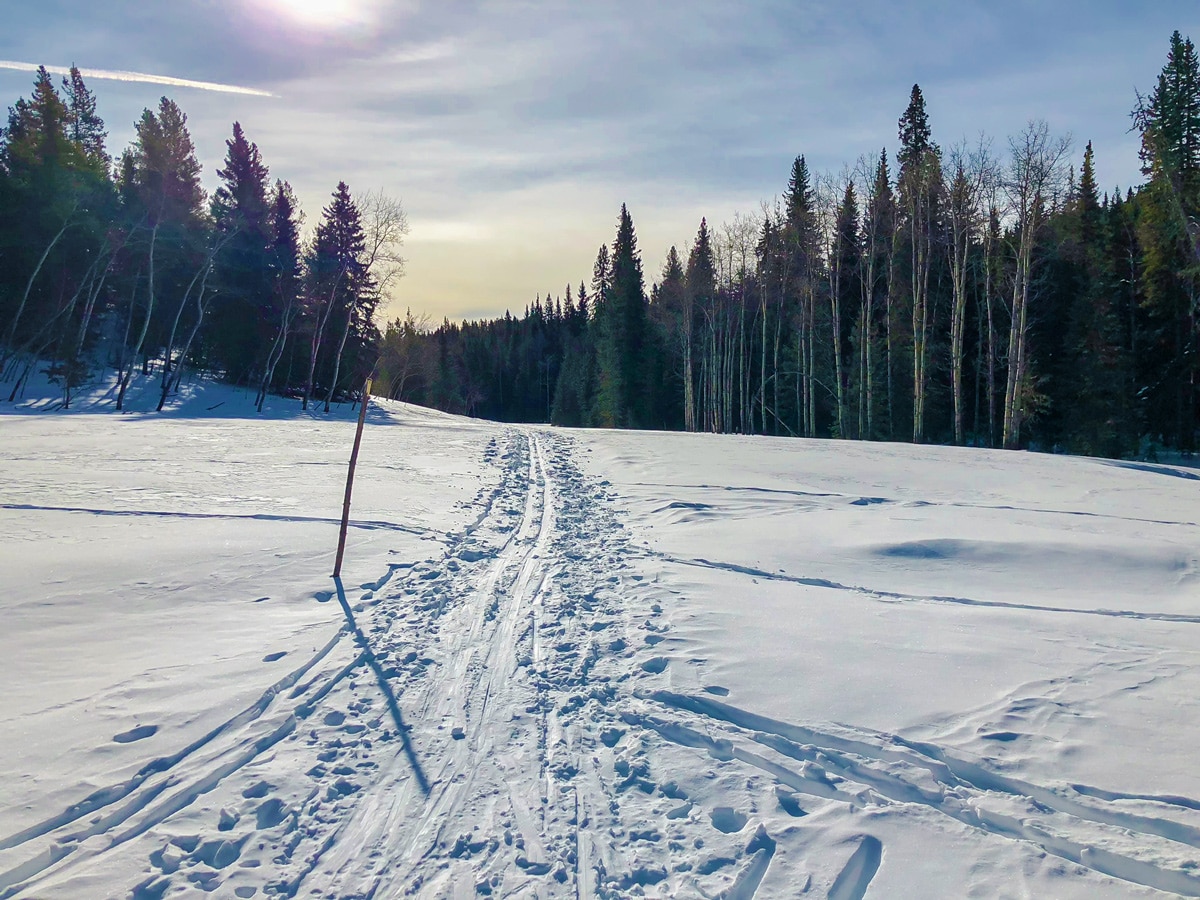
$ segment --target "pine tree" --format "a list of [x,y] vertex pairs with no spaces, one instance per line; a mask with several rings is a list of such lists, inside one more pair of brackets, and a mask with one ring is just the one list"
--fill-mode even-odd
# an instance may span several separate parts
[[72,65],[68,76],[63,78],[62,89],[67,109],[67,134],[98,173],[106,173],[111,161],[106,151],[105,144],[107,133],[104,123],[98,114],[95,96],[86,86],[78,68]]
[[1086,145],[1075,202],[1079,231],[1079,239],[1084,246],[1096,248],[1101,235],[1103,210],[1100,199],[1098,186],[1095,175],[1093,146],[1091,140]]
[[1133,113],[1133,119],[1142,136],[1141,155],[1144,175],[1171,180],[1176,189],[1185,195],[1194,193],[1200,172],[1200,60],[1192,40],[1183,38],[1178,30],[1171,35],[1167,62],[1159,76],[1156,87],[1146,99],[1139,96],[1139,102]]
[[1142,160],[1149,182],[1139,197],[1142,209],[1139,226],[1143,255],[1149,331],[1144,363],[1162,375],[1143,385],[1147,398],[1147,423],[1154,438],[1161,436],[1166,442],[1188,450],[1194,449],[1197,394],[1197,305],[1200,301],[1200,65],[1194,45],[1177,31],[1172,35],[1167,61],[1149,98],[1140,98],[1132,117],[1142,136]]
[[594,306],[598,306],[605,302],[612,285],[611,272],[611,263],[608,245],[601,245],[598,250],[596,259],[593,268],[592,285],[592,295]]
[[[164,348],[168,367],[183,312],[191,305],[192,291],[199,289],[198,302],[180,361],[184,358],[203,317],[206,294],[202,281],[211,266],[213,247],[209,246],[204,208],[205,194],[200,182],[200,167],[184,113],[170,98],[162,97],[157,112],[146,109],[135,126],[135,140],[128,159],[121,164],[129,228],[139,237],[130,254],[129,310],[125,320],[130,327],[140,318],[132,345],[125,343],[118,363],[119,383],[117,409],[123,408],[124,397],[140,355],[143,374],[149,374],[151,358]],[[138,294],[144,298],[144,311],[136,308]],[[163,400],[170,385],[163,377]]]
[[[646,363],[642,351],[650,349],[646,336],[646,300],[643,275],[631,216],[623,204],[619,218],[617,236],[613,244],[606,296],[601,278],[601,298],[596,301],[598,383],[595,418],[602,427],[646,427],[649,410],[646,394]],[[598,275],[603,275],[598,257]]]
[[83,199],[76,174],[83,156],[67,134],[69,113],[44,66],[38,69],[31,98],[19,100],[9,111],[7,127],[0,134],[0,164],[8,202],[0,214],[0,236],[7,251],[0,275],[0,327],[4,327],[0,356],[0,373],[4,370],[10,358],[32,335],[27,325],[41,317],[35,310],[50,301],[36,290],[41,285],[40,278],[55,251],[61,252],[69,231],[79,224]]
[[161,224],[184,226],[196,224],[203,218],[205,195],[200,179],[201,169],[187,125],[187,117],[171,99],[162,97],[157,113],[146,108],[135,127],[134,158],[134,181],[140,202],[150,227]]
[[315,387],[318,359],[327,338],[332,337],[338,342],[334,351],[325,354],[323,372],[326,390],[326,411],[339,386],[343,361],[349,348],[351,359],[361,364],[375,338],[372,319],[378,296],[364,261],[366,241],[359,212],[345,182],[339,182],[318,226],[309,258],[308,313],[310,333],[310,358],[303,405],[306,409]]
[[887,436],[893,435],[892,398],[893,379],[892,306],[892,280],[893,242],[895,227],[895,203],[888,166],[887,153],[883,148],[874,169],[870,196],[864,210],[862,232],[864,251],[861,286],[859,374],[860,389],[859,418],[859,437],[876,437],[875,419],[877,402],[875,388],[877,362],[874,358],[881,307],[885,357],[885,410],[887,414]]
[[275,374],[278,364],[282,360],[299,311],[301,264],[300,230],[301,214],[290,184],[277,179],[271,201],[270,218],[271,240],[269,250],[269,278],[274,309],[277,313],[274,334],[256,401],[257,408],[261,411],[268,390],[277,386]]
[[[682,401],[682,413],[671,411],[668,416],[675,428],[681,424],[688,431],[695,431],[695,401],[693,377],[693,361],[694,319],[690,297],[687,290],[684,269],[676,248],[672,246],[668,251],[660,281],[654,288],[650,312],[666,337],[672,362],[670,379],[672,399],[665,405],[675,408]],[[677,422],[681,415],[682,423]]]
[[810,437],[816,435],[816,320],[817,290],[821,269],[818,246],[815,199],[807,164],[803,154],[794,161],[785,200],[785,218],[782,237],[787,256],[784,262],[787,310],[794,318],[796,343],[795,392],[796,432]]
[[1068,233],[1064,245],[1074,273],[1065,343],[1064,407],[1063,426],[1066,443],[1072,451],[1092,455],[1119,456],[1132,450],[1132,441],[1128,362],[1122,343],[1117,299],[1120,289],[1115,273],[1113,249],[1103,227],[1103,211],[1095,178],[1093,146],[1087,143],[1074,202],[1063,216]]
[[[715,267],[711,239],[706,220],[702,219],[693,245],[690,251],[685,272],[685,302],[691,345],[685,356],[685,376],[691,383],[691,424],[688,430],[720,431],[717,419],[716,387],[717,353],[714,318],[716,314],[717,293]],[[699,373],[695,372],[696,344],[699,344]],[[704,337],[697,342],[695,335],[698,328]],[[688,401],[685,392],[685,409]]]
[[28,100],[21,98],[9,111],[8,124],[4,131],[3,144],[0,148],[0,162],[9,177],[20,183],[28,184],[70,168],[73,155],[77,152],[67,133],[69,111],[54,87],[52,79],[44,67],[39,67],[32,96]]
[[239,385],[261,380],[281,312],[275,301],[270,275],[270,211],[268,201],[268,169],[256,144],[247,140],[240,123],[234,121],[223,168],[216,170],[221,183],[212,197],[211,212],[217,231],[229,239],[222,253],[219,282],[219,304],[210,333],[214,361],[229,381]]
[[[74,91],[65,99],[58,94],[45,68],[39,68],[31,98],[19,100],[9,112],[8,127],[0,132],[0,318],[0,378],[14,357],[25,360],[9,398],[14,397],[38,359],[49,357],[48,374],[64,386],[64,404],[69,404],[71,388],[82,380],[90,367],[82,353],[95,336],[94,313],[101,298],[111,254],[109,222],[115,212],[107,159],[103,154],[103,124],[95,114],[94,102],[75,69],[64,89]],[[87,130],[78,128],[81,108],[87,116]],[[93,155],[95,135],[99,136],[99,151]]]
[[932,140],[924,98],[919,85],[913,84],[909,105],[899,121],[900,140],[898,186],[899,204],[906,221],[906,238],[909,244],[913,387],[912,440],[917,444],[925,439],[926,411],[929,379],[930,343],[934,327],[932,303],[930,299],[930,280],[937,223],[937,189],[941,182],[940,150]]

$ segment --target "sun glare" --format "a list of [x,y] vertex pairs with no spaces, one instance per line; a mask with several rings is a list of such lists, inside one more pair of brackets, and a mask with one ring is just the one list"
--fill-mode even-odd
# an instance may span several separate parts
[[374,23],[377,4],[372,0],[258,0],[258,4],[278,16],[285,22],[310,30],[354,30],[369,26]]

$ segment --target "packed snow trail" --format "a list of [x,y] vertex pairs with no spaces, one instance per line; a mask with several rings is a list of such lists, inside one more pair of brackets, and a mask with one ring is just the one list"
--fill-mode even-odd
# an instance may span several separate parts
[[441,559],[393,568],[352,602],[338,589],[347,622],[321,651],[240,714],[170,759],[149,761],[134,782],[102,789],[64,814],[4,841],[27,858],[0,875],[1,896],[37,896],[43,889],[83,895],[103,872],[122,871],[139,854],[150,874],[131,889],[134,898],[167,897],[185,884],[252,895],[347,897],[508,893],[533,885],[554,895],[592,897],[665,881],[668,868],[648,862],[663,836],[650,826],[624,835],[623,794],[632,790],[634,807],[652,804],[645,749],[627,738],[616,707],[620,684],[664,671],[663,657],[652,654],[661,607],[627,603],[626,593],[641,577],[622,575],[632,554],[599,484],[584,478],[570,460],[571,441],[545,433],[510,431],[494,441],[488,455],[504,472],[496,490],[480,498],[478,518],[450,541]]
[[[461,529],[445,536],[437,553],[390,565],[373,581],[321,593],[339,619],[325,643],[253,701],[172,754],[148,756],[132,777],[96,786],[74,804],[0,838],[0,898],[115,896],[151,900],[203,891],[217,897],[388,898],[718,896],[740,900],[802,894],[860,900],[888,890],[889,858],[978,859],[998,868],[980,883],[996,887],[1015,875],[1052,879],[1078,896],[1200,896],[1200,800],[1177,793],[1137,792],[1079,782],[1046,782],[1012,773],[1002,760],[980,759],[926,727],[921,738],[850,724],[776,718],[708,679],[695,639],[679,636],[695,571],[727,578],[729,608],[776,591],[802,591],[809,612],[843,601],[915,614],[1080,616],[1114,628],[1193,628],[1198,617],[1183,612],[1067,606],[849,586],[837,579],[657,550],[634,540],[612,484],[584,469],[587,440],[547,429],[496,428],[483,454],[489,472]],[[1101,660],[1053,683],[1024,685],[977,711],[957,710],[961,721],[986,724],[980,740],[1005,748],[1081,685],[1113,686],[1113,671],[1128,672],[1132,690],[1183,669],[1128,641],[1105,649]],[[790,492],[790,501],[882,508],[824,491]],[[664,514],[708,515],[711,504],[672,500]],[[162,734],[140,725],[113,738],[133,746]]]

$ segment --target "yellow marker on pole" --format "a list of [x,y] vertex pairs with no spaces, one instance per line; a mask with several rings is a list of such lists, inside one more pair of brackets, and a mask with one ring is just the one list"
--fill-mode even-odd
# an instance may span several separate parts
[[349,465],[345,491],[339,539],[333,574],[333,579],[340,579],[340,575],[346,540],[354,475],[364,427],[367,406],[369,402],[372,384],[372,380],[369,376],[365,381],[361,401],[356,433]]

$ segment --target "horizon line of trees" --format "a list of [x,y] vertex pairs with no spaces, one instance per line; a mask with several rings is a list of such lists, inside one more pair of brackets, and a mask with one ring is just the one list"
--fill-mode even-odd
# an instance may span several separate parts
[[1073,166],[1070,139],[1033,120],[999,152],[985,136],[944,149],[934,140],[923,94],[916,84],[898,124],[898,150],[865,157],[837,174],[812,174],[803,155],[795,159],[783,199],[714,229],[703,219],[691,247],[670,250],[658,280],[646,288],[631,215],[623,205],[614,242],[600,246],[590,281],[553,297],[538,295],[522,316],[429,326],[411,313],[386,325],[381,346],[380,393],[445,410],[504,421],[963,444],[1051,449],[1115,457],[1197,449],[1197,303],[1200,284],[1200,69],[1194,44],[1176,31],[1154,90],[1136,97],[1131,122],[1140,135],[1143,185],[1101,193],[1090,141]]
[[1197,290],[1200,285],[1200,66],[1194,45],[1176,30],[1153,91],[1136,95],[1131,121],[1141,137],[1142,185],[1101,193],[1090,142],[1074,166],[1070,139],[1033,120],[1000,151],[985,136],[944,149],[935,141],[920,86],[914,85],[899,124],[897,150],[864,157],[836,174],[811,173],[803,154],[795,159],[783,198],[714,229],[703,219],[689,248],[671,248],[658,279],[647,287],[631,213],[622,205],[614,241],[599,248],[590,281],[534,301],[520,317],[429,326],[412,313],[379,329],[374,320],[381,296],[402,272],[406,221],[401,204],[378,191],[355,198],[341,181],[308,243],[300,239],[302,215],[287,181],[271,180],[260,152],[235,121],[212,197],[204,192],[185,114],[166,96],[136,122],[134,142],[113,160],[93,96],[74,67],[59,86],[40,68],[31,95],[12,106],[0,137],[0,400],[14,400],[40,365],[62,389],[62,405],[100,373],[113,373],[118,410],[135,372],[156,376],[161,409],[188,369],[257,389],[259,408],[270,392],[329,403],[354,391],[376,370],[382,394],[447,410],[505,421],[1061,449],[1110,456],[1146,455],[1161,447],[1191,453],[1197,442]]
[[11,107],[0,140],[0,400],[15,401],[39,365],[62,390],[61,407],[69,408],[74,392],[103,373],[113,374],[115,409],[124,409],[126,392],[136,371],[157,379],[160,411],[187,369],[256,389],[259,410],[269,392],[299,396],[304,407],[357,392],[378,357],[380,336],[374,317],[381,297],[404,269],[400,248],[408,228],[402,204],[378,190],[355,198],[340,181],[308,242],[301,240],[303,214],[287,180],[273,181],[258,148],[234,121],[216,191],[209,198],[199,182],[201,169],[182,109],[166,96],[137,120],[132,143],[114,160],[106,149],[106,129],[96,110],[96,100],[75,66],[57,88],[44,66],[37,73],[32,94]]

